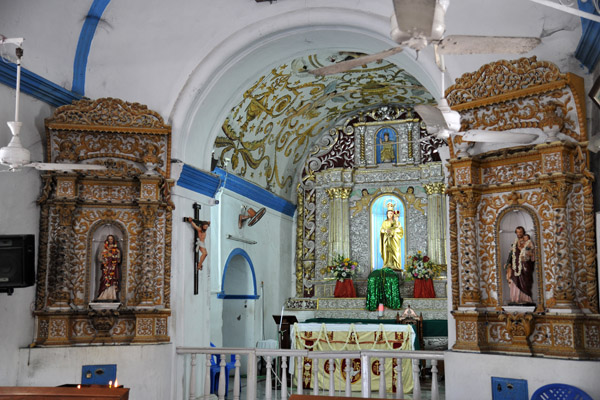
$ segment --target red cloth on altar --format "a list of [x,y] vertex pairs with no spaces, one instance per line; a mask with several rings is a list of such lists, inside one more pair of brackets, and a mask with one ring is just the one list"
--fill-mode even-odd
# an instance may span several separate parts
[[346,279],[342,281],[337,280],[334,292],[334,297],[343,297],[347,298],[352,297],[356,297],[356,294],[352,279]]
[[436,298],[432,279],[414,279],[414,298]]

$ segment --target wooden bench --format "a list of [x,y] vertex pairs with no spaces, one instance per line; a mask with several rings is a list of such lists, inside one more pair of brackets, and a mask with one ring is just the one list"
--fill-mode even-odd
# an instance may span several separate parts
[[76,386],[68,387],[60,386],[62,387],[0,387],[0,399],[21,400],[51,400],[56,399],[79,400],[129,400],[129,388],[108,388],[107,386],[89,387],[84,386],[77,388]]

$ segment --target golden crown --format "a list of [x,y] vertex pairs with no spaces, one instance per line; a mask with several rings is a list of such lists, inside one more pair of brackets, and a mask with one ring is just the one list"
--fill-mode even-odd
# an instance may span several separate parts
[[386,202],[386,207],[387,211],[394,211],[395,209],[395,203],[391,201],[390,200],[387,204]]

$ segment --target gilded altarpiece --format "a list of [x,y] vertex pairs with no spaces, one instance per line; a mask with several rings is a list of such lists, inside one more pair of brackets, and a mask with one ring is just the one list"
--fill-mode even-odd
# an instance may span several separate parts
[[[451,107],[461,113],[462,131],[473,129],[504,130],[514,128],[540,128],[548,137],[544,143],[512,147],[473,155],[464,152],[466,145],[457,134],[451,142],[450,176],[447,191],[449,198],[450,265],[453,297],[452,311],[456,324],[456,350],[537,355],[576,358],[600,358],[600,317],[598,307],[597,271],[592,196],[593,175],[589,171],[583,83],[577,76],[562,73],[551,63],[537,61],[535,57],[487,64],[476,72],[464,75],[445,93]],[[514,214],[519,215],[529,223],[535,250],[533,305],[509,304],[506,280],[507,257],[510,248],[501,247],[502,221]]]
[[[333,297],[334,284],[325,268],[333,255],[343,254],[358,260],[360,271],[354,282],[359,298],[366,295],[366,279],[371,271],[373,252],[379,252],[370,242],[379,231],[374,232],[370,222],[371,211],[370,206],[381,196],[390,196],[401,202],[405,213],[406,238],[404,251],[405,255],[437,248],[440,265],[445,259],[445,221],[442,228],[435,229],[437,235],[427,235],[432,220],[443,218],[442,204],[429,200],[436,196],[442,197],[445,189],[442,165],[434,150],[445,142],[428,135],[419,117],[409,108],[385,106],[349,118],[341,127],[333,129],[319,140],[306,161],[301,183],[298,188],[298,211],[296,287],[298,298],[320,298]],[[382,162],[380,145],[383,140],[383,132],[392,143],[393,153],[386,162]],[[291,308],[315,309],[316,302],[303,299],[301,304],[287,304]],[[427,207],[437,203],[440,208],[432,211]]]
[[[35,306],[36,328],[35,343],[44,346],[107,343],[146,343],[169,342],[168,319],[170,315],[171,230],[173,204],[170,199],[170,128],[157,113],[142,105],[109,98],[94,100],[83,100],[58,108],[52,117],[46,120],[47,158],[49,162],[104,165],[106,170],[48,171],[42,175],[43,187],[38,203],[41,207],[38,276]],[[118,293],[112,300],[99,300],[101,274],[99,256],[109,236],[113,236],[120,252],[118,263]]]

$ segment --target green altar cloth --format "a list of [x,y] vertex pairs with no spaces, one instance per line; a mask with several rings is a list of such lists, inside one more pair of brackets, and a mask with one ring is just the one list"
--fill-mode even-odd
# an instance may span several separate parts
[[400,309],[402,305],[402,299],[399,288],[399,279],[397,274],[390,268],[385,268],[372,271],[367,280],[366,310],[373,311],[377,310],[379,304],[382,304],[386,307],[392,309]]

